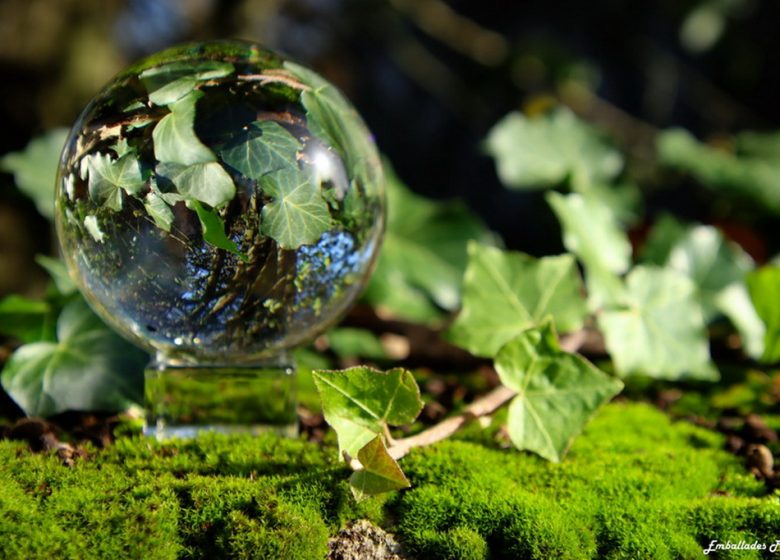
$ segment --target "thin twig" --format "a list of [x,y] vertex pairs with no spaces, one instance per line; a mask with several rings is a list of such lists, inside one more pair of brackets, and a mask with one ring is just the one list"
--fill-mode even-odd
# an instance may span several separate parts
[[[392,458],[397,460],[408,454],[412,448],[428,446],[443,440],[451,436],[468,423],[478,418],[492,414],[518,394],[513,390],[505,386],[500,386],[471,403],[463,412],[458,415],[448,418],[416,435],[398,440],[391,441],[387,451]],[[587,340],[587,332],[584,328],[575,332],[561,337],[560,343],[561,349],[567,352],[576,352]],[[353,470],[359,470],[363,467],[357,459],[348,457],[348,461]]]

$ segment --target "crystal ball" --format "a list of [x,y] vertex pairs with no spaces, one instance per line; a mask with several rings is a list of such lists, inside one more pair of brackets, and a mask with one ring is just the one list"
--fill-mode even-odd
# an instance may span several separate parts
[[61,157],[56,190],[56,224],[62,251],[72,276],[90,305],[104,320],[131,341],[170,360],[228,362],[263,360],[306,342],[337,321],[361,292],[373,267],[383,232],[385,199],[381,164],[373,139],[355,109],[333,85],[314,72],[257,45],[236,40],[183,45],[149,56],[122,72],[91,100],[74,124]]

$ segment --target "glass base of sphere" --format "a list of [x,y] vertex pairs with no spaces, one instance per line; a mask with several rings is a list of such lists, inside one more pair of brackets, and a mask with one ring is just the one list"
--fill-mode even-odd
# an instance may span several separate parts
[[287,437],[295,437],[298,432],[296,410],[296,371],[288,359],[266,363],[243,365],[180,365],[158,360],[151,363],[145,371],[145,388],[146,410],[144,434],[159,439],[195,437],[198,433],[208,431],[226,433],[259,433],[271,431]]

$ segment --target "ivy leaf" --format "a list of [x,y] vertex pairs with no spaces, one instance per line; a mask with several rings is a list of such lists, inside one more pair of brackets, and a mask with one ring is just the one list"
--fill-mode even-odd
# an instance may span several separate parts
[[77,289],[75,284],[62,260],[43,255],[36,255],[35,260],[40,266],[46,270],[54,282],[56,288],[60,295],[69,295],[75,293]]
[[389,455],[381,437],[376,437],[359,450],[357,458],[364,467],[354,472],[350,477],[349,482],[353,495],[357,501],[361,501],[372,496],[392,491],[410,487],[410,483],[394,459]]
[[667,261],[667,266],[688,276],[694,283],[700,296],[705,322],[709,322],[719,311],[716,300],[720,292],[732,284],[744,283],[745,276],[753,267],[752,258],[736,244],[727,242],[719,230],[711,226],[696,226],[688,229],[687,234],[675,244],[669,254]]
[[623,163],[620,153],[611,147],[596,130],[579,119],[568,109],[560,108],[544,116],[529,118],[517,112],[510,113],[494,126],[487,138],[485,147],[488,153],[495,158],[499,179],[507,186],[520,189],[545,188],[561,184],[568,179],[574,188],[582,190],[595,183],[607,182],[615,177],[621,170]]
[[351,456],[356,456],[361,449],[378,435],[383,434],[386,426],[410,424],[415,420],[422,408],[419,389],[411,373],[401,368],[397,368],[384,372],[365,367],[356,367],[338,371],[318,370],[313,372],[313,377],[322,402],[325,419],[336,432],[341,454],[345,451]]
[[694,282],[706,323],[721,315],[727,316],[740,333],[746,351],[751,357],[759,358],[763,353],[764,326],[750,302],[745,282],[746,275],[754,266],[751,257],[735,243],[727,241],[719,230],[711,226],[697,226],[689,228],[685,236],[678,241],[669,253],[667,266],[688,276]]
[[582,430],[587,422],[599,408],[622,390],[623,382],[609,376],[580,356],[561,351],[552,325],[549,321],[541,327],[525,331],[502,347],[495,359],[495,367],[503,384],[519,394],[510,402],[507,426],[511,440],[518,449],[532,451],[551,461],[559,462],[572,441]]
[[45,329],[52,307],[44,301],[30,299],[14,294],[0,299],[0,334],[17,338],[26,343],[40,341],[46,339]]
[[741,198],[747,197],[757,203],[759,208],[765,208],[774,213],[780,213],[780,190],[778,186],[778,176],[780,176],[780,158],[768,157],[766,151],[757,151],[745,153],[731,153],[715,149],[699,142],[687,131],[680,129],[672,129],[659,134],[657,148],[660,161],[665,165],[689,173],[701,183],[713,189],[724,191]]
[[228,238],[225,233],[224,224],[222,220],[216,212],[206,209],[198,201],[187,201],[187,207],[195,211],[201,224],[203,237],[206,242],[218,248],[226,250],[234,254],[238,255],[241,260],[248,261],[248,257],[239,250],[235,242]]
[[275,240],[283,249],[296,249],[302,245],[314,243],[329,229],[331,222],[327,204],[322,197],[318,188],[314,186],[306,174],[298,170],[285,169],[265,175],[261,180],[262,190],[273,199],[262,208],[261,232]]
[[142,397],[143,372],[147,356],[122,339],[102,323],[79,297],[65,306],[57,322],[57,342],[38,342],[22,346],[10,357],[1,374],[3,388],[28,415],[47,416],[68,410],[97,410],[118,411],[126,409],[130,404],[140,402]]
[[391,171],[387,173],[388,223],[376,271],[363,298],[373,305],[388,310],[392,315],[414,321],[426,321],[440,317],[441,313],[431,302],[440,308],[452,311],[460,305],[462,279],[468,259],[467,244],[472,240],[490,242],[490,234],[484,224],[459,201],[438,202],[413,194]]
[[388,358],[380,340],[373,332],[365,329],[346,327],[340,327],[328,331],[327,338],[330,349],[336,354],[342,358],[353,358],[360,357],[375,360],[383,360]]
[[336,88],[313,71],[291,62],[285,62],[284,67],[310,89],[301,92],[301,101],[305,107],[308,127],[314,135],[339,152],[350,166],[359,166],[374,158],[373,146],[366,145],[365,140],[370,136],[361,118],[343,96]]
[[200,163],[216,162],[216,158],[213,152],[198,139],[194,130],[194,120],[196,112],[196,102],[203,94],[198,91],[193,91],[169,106],[171,112],[160,120],[155,126],[153,133],[153,138],[155,158],[161,162],[171,162],[187,166]]
[[654,223],[641,250],[640,256],[643,263],[661,266],[665,265],[672,250],[679,241],[684,238],[688,231],[688,227],[673,216],[668,214],[664,214]]
[[589,193],[584,195],[577,193],[566,195],[551,191],[546,198],[561,223],[563,231],[563,243],[569,251],[577,255],[584,265],[588,289],[588,300],[592,309],[597,310],[619,297],[622,291],[622,283],[618,276],[627,270],[631,263],[631,245],[625,232],[620,228],[612,210],[593,194]]
[[149,92],[149,100],[156,105],[168,105],[175,102],[193,90],[199,82],[224,77],[234,72],[234,67],[231,63],[218,61],[203,61],[199,62],[176,62],[145,70],[139,76]]
[[64,128],[56,128],[30,141],[24,150],[7,154],[0,158],[0,170],[13,173],[16,184],[20,191],[35,202],[38,212],[47,218],[52,219],[54,214],[54,198],[56,178],[60,155],[62,151],[69,131]]
[[765,325],[764,352],[761,358],[763,362],[772,363],[780,361],[780,267],[764,267],[748,275],[747,282],[750,295],[754,308]]
[[299,141],[286,129],[276,122],[272,121],[258,121],[251,124],[246,131],[222,150],[220,154],[224,162],[251,179],[259,180],[265,174],[283,169],[290,168],[298,169],[297,165],[296,154],[302,147]]
[[99,204],[104,204],[113,210],[118,211],[122,206],[122,189],[130,195],[136,195],[145,184],[138,159],[130,152],[114,161],[109,154],[95,153],[85,156],[81,161],[80,168],[82,180],[88,178],[90,198]]
[[587,313],[580,279],[573,256],[565,255],[536,259],[522,253],[504,251],[472,242],[468,247],[469,260],[464,278],[463,309],[446,335],[451,341],[476,355],[493,357],[504,344],[522,332],[537,325],[548,316],[552,316],[561,331],[566,332],[580,328]]
[[627,270],[631,261],[631,245],[626,235],[620,228],[610,208],[594,197],[575,193],[564,195],[551,191],[546,197],[561,223],[563,231],[563,241],[566,248],[580,258],[586,267],[621,274]]
[[606,346],[614,362],[617,371],[623,376],[639,373],[662,379],[696,378],[706,380],[717,380],[718,375],[711,363],[707,335],[700,305],[696,301],[696,287],[689,278],[677,271],[640,265],[634,268],[627,278],[623,305],[605,309],[598,318],[599,325],[605,337]]
[[153,219],[157,227],[167,232],[170,232],[174,219],[174,215],[171,209],[161,195],[153,190],[150,190],[147,194],[144,200],[144,206],[147,212]]
[[157,167],[157,174],[170,180],[175,186],[178,192],[186,201],[199,201],[216,208],[221,207],[234,198],[236,190],[232,178],[218,162],[207,162],[188,165],[184,165],[173,163],[160,163]]

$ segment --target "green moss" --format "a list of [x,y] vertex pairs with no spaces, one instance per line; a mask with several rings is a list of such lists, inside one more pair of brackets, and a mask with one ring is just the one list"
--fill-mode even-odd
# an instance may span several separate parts
[[683,422],[672,423],[665,415],[645,405],[612,404],[602,411],[560,464],[547,463],[534,456],[499,447],[489,436],[494,430],[469,430],[463,438],[414,452],[401,462],[414,487],[409,490],[355,504],[346,482],[349,473],[338,462],[333,441],[323,446],[266,435],[260,437],[205,435],[189,441],[160,442],[128,436],[69,469],[52,456],[30,453],[19,443],[0,440],[0,557],[8,560],[44,558],[324,558],[328,538],[352,520],[367,518],[396,532],[410,554],[423,558],[702,558],[701,550],[712,540],[773,543],[780,530],[780,507],[777,496],[767,495],[763,485],[746,472],[739,459],[723,452],[721,436]]
[[[410,550],[422,557],[441,558],[460,557],[468,551],[453,552],[457,541],[450,538],[448,547],[442,544],[453,529],[469,530],[485,539],[493,558],[701,558],[701,548],[712,539],[759,538],[771,544],[780,529],[780,507],[775,498],[747,498],[764,494],[764,486],[747,474],[737,458],[723,452],[721,436],[683,422],[675,423],[650,406],[614,404],[603,410],[575,443],[565,462],[550,465],[533,456],[486,446],[484,442],[452,441],[412,454],[402,465],[415,486],[392,501],[401,534]],[[710,512],[724,503],[742,512],[738,515]],[[762,504],[761,523],[756,518],[754,503]],[[765,529],[760,534],[751,529],[756,523]]]

